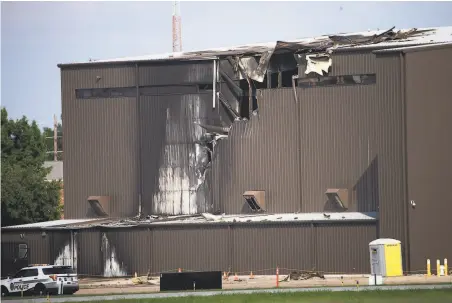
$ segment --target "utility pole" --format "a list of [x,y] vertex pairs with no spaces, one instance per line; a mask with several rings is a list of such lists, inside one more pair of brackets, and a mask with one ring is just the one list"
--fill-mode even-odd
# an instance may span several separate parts
[[62,153],[64,151],[58,151],[58,138],[63,136],[60,135],[59,137],[58,132],[58,122],[57,117],[58,116],[54,115],[54,119],[53,136],[49,137],[44,137],[47,139],[53,139],[53,151],[48,151],[45,153],[49,154],[53,154],[53,161],[58,161],[58,153]]
[[57,133],[58,124],[56,115],[54,114],[54,148],[54,161],[57,161],[58,159],[57,155],[58,153],[58,131]]
[[174,1],[173,4],[172,26],[172,46],[173,52],[181,52],[182,50],[181,30],[181,26],[180,5],[180,1]]

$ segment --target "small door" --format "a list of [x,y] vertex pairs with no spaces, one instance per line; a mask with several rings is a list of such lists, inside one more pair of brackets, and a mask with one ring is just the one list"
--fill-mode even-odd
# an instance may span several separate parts
[[373,247],[369,248],[371,249],[371,273],[375,275],[382,275],[382,270],[380,262],[380,255],[379,253],[380,247]]

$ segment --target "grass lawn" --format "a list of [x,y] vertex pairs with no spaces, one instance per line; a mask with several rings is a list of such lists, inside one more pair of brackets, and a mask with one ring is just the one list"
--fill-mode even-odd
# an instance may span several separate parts
[[308,292],[286,293],[273,294],[267,293],[257,294],[219,295],[207,297],[190,297],[131,300],[93,301],[91,302],[104,303],[108,302],[115,303],[130,303],[134,302],[145,303],[152,303],[156,302],[169,303],[202,303],[213,302],[236,303],[268,303],[279,302],[296,303],[344,303],[348,302],[359,303],[432,303],[452,302],[452,289],[442,289],[440,290],[413,290],[401,291],[397,290],[387,291],[372,291],[350,292]]

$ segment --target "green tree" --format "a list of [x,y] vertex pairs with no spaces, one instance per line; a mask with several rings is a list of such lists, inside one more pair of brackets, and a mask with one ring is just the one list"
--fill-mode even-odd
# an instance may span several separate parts
[[50,168],[44,168],[43,166],[46,155],[45,137],[41,132],[35,121],[29,123],[26,117],[16,120],[9,119],[6,109],[2,107],[1,112],[1,142],[2,146],[1,163],[1,225],[5,226],[38,222],[58,219],[60,215],[59,197],[61,185],[59,181],[46,181],[45,177],[50,172]]

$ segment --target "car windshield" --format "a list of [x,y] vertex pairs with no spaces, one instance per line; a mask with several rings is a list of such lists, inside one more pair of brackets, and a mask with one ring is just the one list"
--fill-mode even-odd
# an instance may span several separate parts
[[22,277],[24,272],[24,270],[21,270],[17,272],[13,277],[14,278]]
[[76,272],[70,267],[52,267],[50,268],[43,268],[42,270],[45,275],[62,274],[72,274]]

